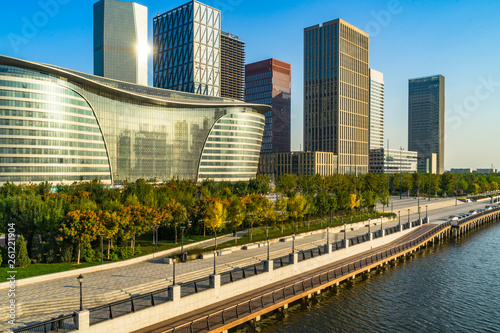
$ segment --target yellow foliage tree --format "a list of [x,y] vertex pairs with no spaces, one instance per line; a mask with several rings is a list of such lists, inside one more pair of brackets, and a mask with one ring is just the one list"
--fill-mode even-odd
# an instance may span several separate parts
[[215,234],[215,250],[217,247],[217,230],[219,230],[227,217],[227,210],[222,201],[217,198],[213,198],[209,203],[205,211],[204,218],[204,222],[207,228],[212,229]]

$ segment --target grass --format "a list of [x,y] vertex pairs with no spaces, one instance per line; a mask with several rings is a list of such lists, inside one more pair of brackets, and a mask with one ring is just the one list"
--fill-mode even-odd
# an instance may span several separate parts
[[[223,243],[217,243],[217,249],[219,250],[235,246],[242,246],[246,244],[267,241],[265,227],[261,227],[257,228],[253,228],[252,239],[250,242],[249,231],[246,236],[238,239],[237,242],[233,240]],[[281,224],[279,221],[276,225],[268,227],[268,233],[270,240],[284,237],[292,235],[295,230],[295,223],[291,221],[284,224],[283,235],[281,232]],[[309,227],[307,221],[302,222],[299,220],[297,234],[315,230],[324,229],[330,225],[330,219],[325,217],[322,222],[321,219],[310,221]],[[355,223],[362,221],[366,221],[368,218],[372,219],[379,218],[383,214],[377,213],[370,214],[363,214],[362,219],[359,218],[359,215],[355,216],[353,214],[352,223]],[[190,254],[200,254],[213,251],[213,247],[206,247],[204,248],[191,249],[187,252]],[[338,218],[335,218],[330,226],[334,227],[343,225],[343,221],[347,224],[351,224],[351,219],[349,218],[342,219]],[[385,213],[384,216],[396,218],[397,214]],[[177,257],[180,255],[180,251],[172,255]]]
[[[100,265],[102,263],[100,261],[89,263],[83,262],[78,265],[75,263],[53,263],[49,264],[45,263],[37,264],[32,264],[26,267],[16,267],[15,272],[16,280],[32,277],[61,272]],[[152,243],[152,231],[151,233],[143,235],[136,240],[136,245],[140,245],[142,252],[131,257],[134,258],[153,253],[155,252],[155,247]],[[159,239],[157,251],[161,251],[166,250],[180,246],[181,242],[179,237],[179,241],[176,245],[173,240],[163,241]],[[210,236],[205,236],[191,235],[184,238],[184,245],[212,238]],[[5,282],[10,275],[8,272],[12,270],[7,267],[0,267],[0,282]],[[106,260],[106,245],[105,243],[104,254],[104,265],[108,263],[117,262],[117,261]]]
[[75,263],[65,263],[43,264],[32,264],[26,267],[17,267],[12,271],[16,271],[18,273],[12,274],[7,273],[12,270],[7,267],[0,267],[0,282],[5,282],[7,278],[11,275],[15,275],[16,279],[17,280],[30,277],[73,270],[76,269],[89,267],[99,265],[100,263],[81,263],[79,266]]
[[[30,264],[32,265],[22,268],[18,267],[15,269],[16,273],[16,280],[31,277],[67,271],[94,266],[100,265],[100,261],[89,263],[84,262],[79,265],[75,263]],[[233,240],[223,243],[218,243],[217,247],[219,250],[237,245],[240,246],[251,243],[266,241],[265,227],[254,227],[252,234],[252,240],[249,239],[249,233],[245,236],[237,240],[237,244]],[[268,231],[270,240],[292,235],[295,230],[295,223],[292,221],[284,223],[284,233],[281,235],[281,222],[269,227]],[[153,253],[155,252],[155,246],[153,243],[153,234],[150,232],[140,236],[136,240],[136,245],[140,245],[141,249],[141,254],[135,254],[134,258]],[[321,219],[315,220],[311,220],[309,224],[305,221],[299,221],[298,233],[323,229],[330,225],[330,219],[325,217],[321,223]],[[177,245],[173,240],[159,240],[157,250],[159,252],[181,246],[181,238],[179,234]],[[213,235],[202,236],[200,235],[184,235],[184,245],[213,238]],[[205,247],[186,250],[189,254],[200,254],[213,251],[213,247]],[[10,275],[6,272],[11,271],[8,267],[0,267],[0,282],[5,282]],[[362,220],[379,218],[383,214],[377,213],[363,214]],[[339,226],[343,224],[341,219],[335,218],[330,226]],[[352,215],[352,224],[361,221],[358,215]],[[351,219],[347,216],[343,221],[350,225]],[[117,262],[105,259],[103,264]],[[385,213],[384,216],[391,216],[396,217],[396,214]],[[231,231],[220,232],[221,235],[231,233]],[[172,255],[175,256],[180,256],[180,251]],[[106,245],[105,243],[104,256],[106,259]]]

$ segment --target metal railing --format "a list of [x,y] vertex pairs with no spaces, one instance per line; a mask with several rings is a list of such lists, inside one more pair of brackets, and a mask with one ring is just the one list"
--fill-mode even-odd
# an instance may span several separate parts
[[150,307],[170,301],[168,287],[160,290],[133,297],[123,300],[96,307],[89,309],[90,325],[93,325],[107,320],[112,319]]
[[458,220],[459,221],[454,221],[457,222],[452,224],[455,226],[459,226],[464,224],[470,221],[484,216],[487,215],[498,212],[500,211],[500,207],[499,207],[481,212],[471,215],[470,215]]
[[76,330],[76,316],[74,313],[70,315],[61,316],[42,323],[19,329],[13,330],[14,333],[36,333],[34,332],[47,333],[53,332],[62,333],[68,332]]
[[449,221],[437,226],[424,234],[413,240],[376,253],[370,256],[331,269],[301,280],[292,284],[282,287],[240,303],[228,307],[220,311],[215,312],[173,328],[163,331],[167,333],[177,333],[206,332],[249,315],[272,305],[285,301],[310,290],[356,272],[368,266],[376,264],[414,247],[418,245],[451,225]]
[[[92,325],[163,303],[170,301],[168,287],[160,290],[133,297],[119,301],[89,309],[90,321],[90,325]],[[227,284],[260,274],[266,271],[263,262],[257,264],[251,265],[221,273],[221,285]],[[15,331],[16,333],[27,332],[66,332],[75,328],[68,324],[68,318],[75,318],[74,314],[65,317],[56,319]],[[207,290],[211,288],[210,279],[208,276],[197,280],[187,282],[180,284],[181,290],[181,297],[184,297]],[[298,251],[298,258],[299,262],[320,256],[327,253],[322,245],[314,248]],[[273,259],[273,268],[276,269],[287,266],[293,263],[289,255]],[[368,233],[348,239],[350,247],[370,240],[369,239]],[[344,248],[342,240],[332,243],[332,251],[336,251]],[[399,225],[385,229],[387,235],[399,231]],[[62,327],[73,327],[67,330],[48,330],[48,328],[61,326],[60,321],[63,321]],[[373,240],[381,236],[381,232],[373,232]],[[413,221],[411,225],[418,225],[418,221]],[[447,225],[451,225],[449,221],[439,226]],[[408,222],[403,227],[403,229],[408,229]],[[340,270],[349,272],[349,267]],[[480,217],[477,214],[473,217]],[[491,209],[488,213],[492,213]]]

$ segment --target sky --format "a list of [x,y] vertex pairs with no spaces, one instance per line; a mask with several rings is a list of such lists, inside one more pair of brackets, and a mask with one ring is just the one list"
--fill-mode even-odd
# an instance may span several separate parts
[[[500,68],[498,59],[500,54],[500,1],[470,0],[421,0],[417,1],[399,0],[277,0],[273,1],[253,0],[208,0],[201,1],[222,11],[222,30],[238,35],[246,44],[246,63],[274,58],[290,63],[292,68],[292,150],[300,150],[302,146],[303,108],[303,28],[340,18],[370,34],[369,66],[383,73],[385,84],[385,142],[389,141],[389,148],[407,148],[408,94],[408,79],[439,74],[445,76],[446,113],[445,128],[445,168],[500,168]],[[2,1],[2,19],[0,23],[0,54],[27,60],[46,63],[93,74],[93,0],[25,0],[21,1]],[[137,0],[138,3],[148,7],[150,43],[152,43],[152,18],[187,2],[186,0]],[[149,81],[152,86],[152,56],[149,65]]]

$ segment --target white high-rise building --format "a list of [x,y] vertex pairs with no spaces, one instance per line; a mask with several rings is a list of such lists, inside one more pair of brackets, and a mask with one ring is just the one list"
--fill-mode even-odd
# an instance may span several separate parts
[[115,0],[101,0],[94,4],[94,74],[108,78],[119,80],[136,84],[148,85],[148,55],[149,51],[148,36],[147,7],[135,3]]
[[379,149],[384,148],[384,86],[383,73],[382,73],[370,68],[369,70],[370,84],[370,104],[369,108],[370,120],[369,143],[370,149]]

